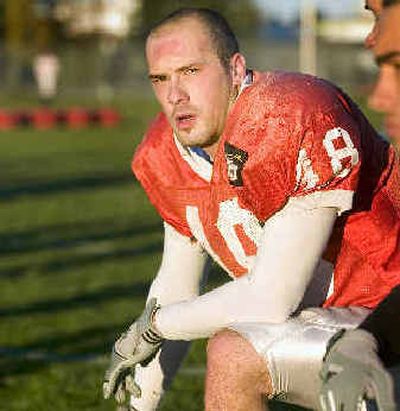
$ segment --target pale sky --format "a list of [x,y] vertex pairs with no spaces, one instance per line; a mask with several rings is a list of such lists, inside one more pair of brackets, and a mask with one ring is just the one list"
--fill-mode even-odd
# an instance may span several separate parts
[[[284,22],[289,22],[295,19],[298,15],[298,10],[303,0],[284,0],[280,1],[274,0],[254,0],[266,17],[272,16]],[[365,12],[364,9],[365,0],[313,0],[324,15],[334,17],[343,17],[360,13]]]

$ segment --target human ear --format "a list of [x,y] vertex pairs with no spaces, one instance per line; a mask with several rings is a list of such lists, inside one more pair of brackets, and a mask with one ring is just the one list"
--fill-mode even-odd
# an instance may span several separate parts
[[246,64],[245,57],[240,53],[236,53],[231,57],[230,62],[230,69],[232,81],[233,86],[240,86],[242,83],[245,77],[246,73]]

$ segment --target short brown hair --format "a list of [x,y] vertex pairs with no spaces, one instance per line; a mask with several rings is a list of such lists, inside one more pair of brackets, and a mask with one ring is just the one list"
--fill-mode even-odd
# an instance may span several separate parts
[[223,67],[227,70],[229,70],[230,59],[235,53],[239,52],[239,45],[236,37],[225,18],[219,13],[213,10],[206,8],[181,8],[169,14],[155,25],[151,30],[149,34],[150,35],[165,25],[176,22],[185,18],[196,18],[205,25],[208,30],[217,55]]

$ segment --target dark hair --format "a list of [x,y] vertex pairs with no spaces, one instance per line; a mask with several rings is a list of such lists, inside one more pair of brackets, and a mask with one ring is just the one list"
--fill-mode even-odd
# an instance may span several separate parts
[[196,18],[205,25],[208,30],[211,39],[217,55],[222,65],[225,69],[229,70],[230,59],[235,53],[239,52],[239,45],[235,35],[225,18],[219,13],[213,10],[206,8],[181,8],[168,15],[156,24],[151,30],[149,34],[150,35],[155,32],[163,26],[187,18]]
[[400,0],[383,0],[383,3],[382,4],[384,8],[397,4],[400,4]]

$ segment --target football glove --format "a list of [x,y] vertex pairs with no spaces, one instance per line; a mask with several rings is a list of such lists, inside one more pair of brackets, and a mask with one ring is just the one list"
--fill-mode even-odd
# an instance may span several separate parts
[[112,351],[110,364],[105,374],[103,385],[103,394],[105,399],[110,398],[113,394],[118,404],[124,404],[128,397],[128,393],[136,397],[140,397],[141,393],[140,387],[136,383],[134,379],[134,372],[136,364],[146,365],[155,355],[159,349],[163,340],[153,325],[153,318],[159,307],[155,298],[151,298],[140,317],[117,339],[113,347]]
[[320,393],[320,410],[325,411],[354,411],[361,410],[365,399],[375,399],[380,411],[395,411],[393,380],[382,364],[377,354],[377,343],[372,334],[364,330],[358,329],[348,331],[341,330],[331,338],[324,360],[320,376],[322,381]]

